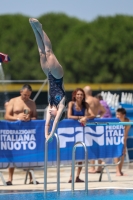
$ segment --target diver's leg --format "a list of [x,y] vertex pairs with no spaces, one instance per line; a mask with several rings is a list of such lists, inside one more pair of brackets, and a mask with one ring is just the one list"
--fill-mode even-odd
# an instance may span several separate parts
[[39,51],[39,53],[41,53],[45,54],[45,46],[43,42],[42,38],[40,34],[37,30],[35,26],[34,27],[34,23],[30,23],[30,24],[35,35],[36,40]]
[[31,22],[31,24],[30,22],[32,28],[35,35],[36,40],[37,44],[40,57],[40,60],[41,66],[43,70],[46,75],[47,76],[49,68],[49,65],[45,50],[45,46],[41,36],[40,33],[39,33],[34,25],[35,24]]
[[32,29],[36,29],[38,33],[39,33],[45,47],[45,51],[52,51],[52,45],[50,40],[46,34],[42,29],[42,26],[38,20],[33,18],[30,18],[29,21],[31,25]]
[[53,53],[52,49],[52,45],[50,41],[50,40],[46,34],[42,29],[42,26],[38,20],[33,18],[30,18],[29,21],[32,28],[34,32],[38,46],[39,51],[40,55],[40,60],[42,68],[46,75],[47,75],[48,71],[50,70],[52,74],[55,78],[61,78],[63,75],[63,71],[62,67],[59,63],[57,59]]

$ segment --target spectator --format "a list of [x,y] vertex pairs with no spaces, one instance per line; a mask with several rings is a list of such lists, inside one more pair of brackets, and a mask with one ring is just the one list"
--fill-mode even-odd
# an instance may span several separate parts
[[[72,97],[72,101],[69,102],[68,106],[68,110],[67,115],[68,119],[71,119],[80,120],[81,123],[85,124],[87,120],[87,119],[91,119],[95,117],[90,111],[89,113],[89,107],[88,103],[85,102],[85,94],[83,90],[84,89],[78,88],[74,91],[73,90]],[[80,172],[81,174],[82,167],[78,167],[76,178],[75,182],[85,182],[79,178]],[[68,183],[71,183],[72,181],[72,175],[70,175],[70,179],[69,179]],[[78,162],[79,165],[83,163],[82,162]]]
[[[121,160],[120,164],[116,166],[116,175],[118,176],[122,176],[124,175],[122,171],[122,167],[124,162],[124,158],[126,153],[127,145],[127,140],[128,134],[130,127],[128,124],[126,127],[125,125],[124,134],[124,141],[123,156],[122,155]],[[129,120],[126,116],[126,110],[123,108],[118,108],[116,111],[116,117],[122,122],[129,122]],[[114,159],[116,163],[120,161],[120,159],[118,158],[116,158]]]
[[[90,110],[93,115],[95,116],[99,115],[99,112],[100,114],[101,119],[104,115],[106,111],[105,109],[100,103],[98,99],[92,96],[92,91],[90,86],[85,86],[84,89],[85,94],[86,98],[86,101],[89,105]],[[100,173],[101,171],[101,166],[98,166],[97,170],[95,170],[95,166],[91,166],[89,170],[89,173]],[[90,160],[90,164],[94,165],[95,164],[95,160]],[[98,160],[98,164],[101,164],[102,162],[102,160]]]
[[[5,110],[6,108],[5,115],[5,119],[11,121],[15,121],[19,120],[27,122],[27,121],[31,120],[35,120],[37,118],[36,107],[35,102],[32,100],[30,98],[32,91],[32,90],[31,86],[26,84],[27,85],[23,85],[22,89],[20,91],[20,96],[10,99],[10,102],[9,100],[8,105],[5,105]],[[9,177],[7,182],[7,185],[12,185],[14,170],[15,169],[14,167],[10,165],[9,170]],[[32,184],[33,183],[31,174],[29,174],[30,176],[30,184]],[[26,114],[24,113],[25,111],[26,113]]]
[[[112,116],[110,109],[107,103],[106,102],[105,100],[104,102],[102,95],[100,93],[95,96],[98,100],[99,99],[101,105],[105,108],[106,111],[105,114],[101,117],[106,118],[111,118]],[[99,114],[100,114],[100,113],[99,112]]]

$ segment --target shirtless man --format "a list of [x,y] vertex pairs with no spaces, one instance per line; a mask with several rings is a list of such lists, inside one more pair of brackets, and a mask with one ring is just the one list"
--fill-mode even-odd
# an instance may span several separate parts
[[[5,119],[11,121],[15,121],[19,120],[27,122],[27,121],[31,120],[35,120],[37,118],[36,107],[35,102],[32,100],[30,98],[32,91],[32,89],[30,85],[24,85],[20,91],[20,96],[13,98],[10,100],[5,108],[6,110],[5,115]],[[9,177],[7,182],[7,185],[12,185],[13,175],[15,167],[9,167]],[[32,177],[30,173],[29,172],[30,178],[30,183],[32,183]]]
[[[100,112],[100,117],[101,119],[104,115],[106,111],[105,109],[100,103],[98,99],[92,96],[92,91],[90,86],[86,86],[85,85],[84,90],[86,97],[86,101],[89,105],[89,108],[92,114],[96,116],[99,115]],[[101,172],[101,168],[100,166],[96,169],[98,170],[95,170],[95,166],[91,166],[89,170],[89,173],[99,173]],[[91,160],[90,163],[91,164],[95,164],[95,160]],[[100,160],[98,160],[98,164],[100,164],[103,162]]]
[[[125,126],[124,135],[124,143],[123,156],[121,158],[121,162],[120,164],[116,166],[116,176],[122,176],[124,175],[122,171],[122,167],[124,162],[124,158],[126,153],[127,145],[127,140],[128,134],[130,127],[131,126]],[[116,112],[116,117],[122,122],[129,122],[129,120],[126,116],[126,110],[123,108],[118,108]],[[114,159],[115,163],[119,162],[120,159],[118,158],[116,158]]]

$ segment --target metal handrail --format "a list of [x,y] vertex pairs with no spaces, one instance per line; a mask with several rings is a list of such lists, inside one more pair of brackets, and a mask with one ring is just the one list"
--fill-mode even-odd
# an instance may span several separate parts
[[[59,194],[60,190],[60,143],[59,138],[57,134],[54,134],[55,138],[56,136],[57,148],[57,191]],[[44,168],[44,192],[48,191],[47,190],[47,168],[48,154],[48,143],[46,140],[45,145],[45,156],[44,161],[45,159]]]
[[125,122],[120,122],[122,121],[118,122],[92,122],[88,121],[86,124],[86,126],[95,125],[100,125],[104,126],[109,125],[125,125],[123,126],[128,125],[126,126],[130,125],[133,125],[133,121]]
[[88,189],[88,151],[86,146],[85,143],[84,143],[80,141],[78,142],[76,142],[73,148],[72,155],[72,188],[71,186],[73,192],[74,190],[74,176],[75,172],[74,174],[75,169],[74,171],[75,167],[75,157],[76,147],[79,143],[80,144],[84,147],[85,153],[85,190],[87,193]]
[[7,83],[39,83],[37,82],[42,83],[45,81],[43,80],[0,80],[0,83],[4,83],[2,82]]
[[45,161],[44,166],[44,190],[46,193],[47,189],[47,162],[48,158],[47,160],[48,154],[48,150],[47,152],[48,146],[48,142],[45,142],[45,152],[44,156],[45,154],[44,163]]
[[44,82],[40,88],[35,96],[34,95],[33,101],[37,101],[36,100],[41,92],[42,92],[43,87],[48,83],[48,79],[45,79]]

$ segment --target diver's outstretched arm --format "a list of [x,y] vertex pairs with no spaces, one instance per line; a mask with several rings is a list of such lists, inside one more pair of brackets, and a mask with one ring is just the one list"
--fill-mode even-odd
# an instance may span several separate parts
[[45,125],[45,138],[48,139],[49,133],[50,124],[51,116],[49,110],[49,105],[47,108],[46,118]]
[[48,135],[47,141],[51,141],[53,138],[55,131],[56,133],[57,127],[63,112],[65,108],[65,102],[64,104],[65,100],[65,96],[61,101],[58,108],[57,114],[54,120],[52,127],[52,129],[49,136]]

